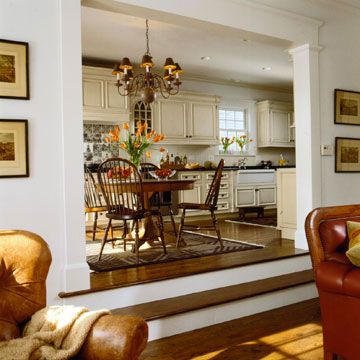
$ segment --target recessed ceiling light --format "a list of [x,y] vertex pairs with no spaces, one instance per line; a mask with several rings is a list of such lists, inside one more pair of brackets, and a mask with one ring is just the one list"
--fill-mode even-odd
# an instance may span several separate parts
[[202,55],[201,60],[209,61],[211,58],[210,56],[203,56]]
[[272,67],[270,66],[263,66],[261,69],[264,71],[268,71],[272,70]]

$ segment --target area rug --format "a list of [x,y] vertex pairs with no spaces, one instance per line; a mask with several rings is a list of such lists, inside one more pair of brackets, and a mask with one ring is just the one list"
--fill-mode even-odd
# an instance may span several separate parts
[[227,222],[243,224],[263,227],[276,228],[277,226],[277,218],[275,217],[266,217],[262,218],[246,218],[243,220],[234,219],[224,220]]
[[130,251],[131,247],[131,242],[127,246],[128,251],[124,252],[122,244],[116,243],[115,248],[112,248],[111,243],[106,243],[101,260],[98,263],[97,259],[101,243],[100,241],[86,242],[87,261],[91,270],[98,272],[107,271],[117,269],[169,262],[206,256],[250,250],[264,247],[262,246],[229,239],[223,239],[223,248],[222,250],[216,238],[208,235],[204,235],[191,232],[184,232],[184,239],[187,245],[177,249],[173,243],[167,245],[167,254],[164,254],[160,242],[156,242],[152,248],[146,244],[142,245],[148,248],[141,248],[139,256],[140,258],[138,266],[136,263],[136,255]]

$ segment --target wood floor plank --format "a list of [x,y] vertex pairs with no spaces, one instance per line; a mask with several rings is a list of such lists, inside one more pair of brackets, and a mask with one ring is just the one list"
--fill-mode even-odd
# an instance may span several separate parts
[[139,360],[254,360],[283,360],[287,359],[298,360],[323,360],[322,339],[322,332],[320,320],[319,304],[317,298],[296,304],[212,326],[162,339],[150,342]]
[[112,310],[112,313],[119,315],[133,315],[141,317],[148,321],[168,316],[175,315],[208,307],[226,303],[254,296],[303,284],[308,283],[313,281],[313,270],[308,270],[279,276],[221,288],[165,299]]

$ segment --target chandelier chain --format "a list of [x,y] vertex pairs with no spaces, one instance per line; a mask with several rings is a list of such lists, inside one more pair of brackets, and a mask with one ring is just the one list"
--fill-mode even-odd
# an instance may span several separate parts
[[150,55],[149,44],[149,30],[148,19],[146,19],[146,54],[149,55]]

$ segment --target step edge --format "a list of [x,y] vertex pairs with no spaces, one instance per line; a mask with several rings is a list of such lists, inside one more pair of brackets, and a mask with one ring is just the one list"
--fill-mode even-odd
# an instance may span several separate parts
[[[245,299],[278,291],[294,287],[311,283],[314,283],[314,280],[306,279],[304,280],[300,280],[294,283],[289,285],[285,284],[280,286],[274,286],[273,288],[253,293],[235,297],[220,301],[213,301],[212,303],[205,306],[195,306],[191,308],[175,310],[176,311],[167,312],[160,315],[156,315],[143,318],[147,321],[151,321],[173,316],[189,312],[207,308]],[[283,277],[292,274],[303,272],[313,271],[311,270],[306,270],[298,272],[278,276],[272,277],[274,278]],[[256,280],[252,282],[244,283],[245,284],[249,284],[254,282],[263,281],[263,280]],[[205,292],[222,289],[221,287],[216,289],[203,291]],[[117,309],[112,309],[111,312],[115,314]],[[162,301],[166,301],[167,299],[158,300],[155,302]],[[188,296],[192,294],[182,295],[183,296]],[[124,309],[128,307],[126,307],[118,309]],[[266,279],[272,279],[271,277]]]
[[249,266],[268,262],[279,261],[291,258],[296,258],[304,256],[310,256],[309,252],[303,252],[305,253],[300,253],[289,255],[284,256],[279,258],[263,260],[254,261],[250,263],[238,265],[227,266],[216,268],[218,269],[196,271],[190,274],[182,275],[168,276],[155,279],[140,280],[131,284],[115,284],[108,286],[99,288],[87,289],[75,291],[67,292],[63,291],[58,293],[58,298],[68,298],[77,296],[88,295],[88,294],[117,289],[140,285],[156,282],[190,276],[208,273],[214,272],[241,267]]

